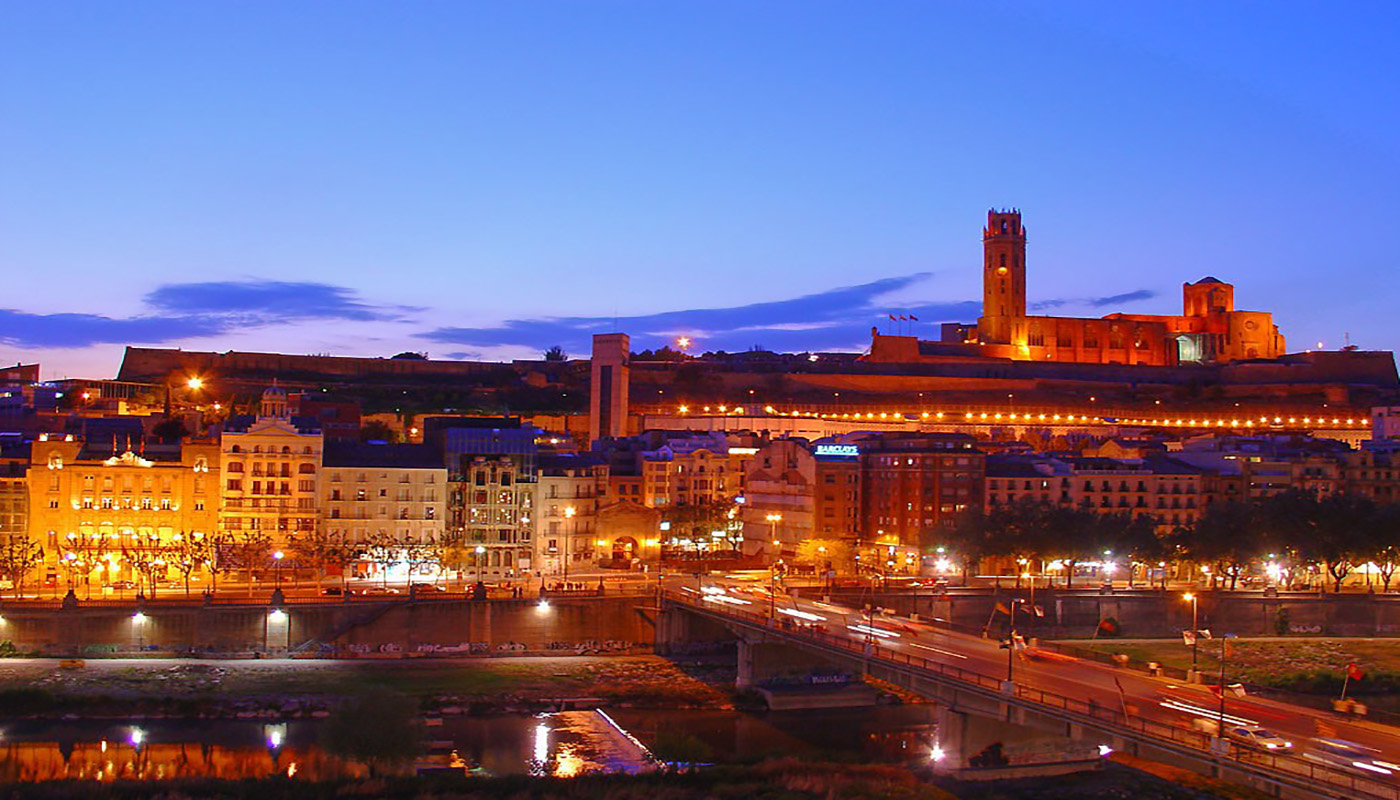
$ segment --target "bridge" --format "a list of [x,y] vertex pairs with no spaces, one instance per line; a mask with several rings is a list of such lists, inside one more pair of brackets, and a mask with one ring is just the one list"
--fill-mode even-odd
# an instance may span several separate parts
[[1400,800],[1400,766],[1386,775],[1358,766],[1347,769],[1298,754],[1271,753],[1212,736],[1193,722],[1223,718],[1227,726],[1259,722],[1300,744],[1320,731],[1390,753],[1400,752],[1400,729],[1352,721],[1321,712],[1255,698],[1222,700],[1208,690],[1027,648],[1002,648],[999,642],[957,633],[924,621],[902,619],[769,592],[768,588],[738,581],[669,579],[661,591],[656,643],[661,650],[683,643],[728,637],[738,642],[739,686],[760,686],[766,677],[803,669],[840,669],[864,674],[936,701],[942,710],[939,746],[970,756],[962,737],[967,715],[1009,722],[1180,767],[1251,787],[1281,798],[1314,799]]

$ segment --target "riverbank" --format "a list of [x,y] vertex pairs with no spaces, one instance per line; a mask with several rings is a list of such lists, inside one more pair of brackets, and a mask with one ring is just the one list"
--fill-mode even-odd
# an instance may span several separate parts
[[343,661],[301,660],[210,661],[186,659],[89,659],[82,668],[64,669],[58,659],[0,659],[0,701],[9,716],[131,717],[136,716],[229,717],[262,716],[292,718],[323,715],[344,698],[376,686],[416,699],[424,710],[448,713],[486,713],[553,710],[570,700],[587,699],[591,704],[646,708],[724,708],[730,704],[735,667],[722,659],[673,662],[656,656],[566,657],[534,658],[361,660]]
[[[1325,697],[1336,697],[1340,692],[1349,664],[1354,664],[1364,674],[1361,679],[1348,682],[1348,694],[1358,696],[1391,695],[1400,689],[1400,640],[1308,637],[1200,640],[1197,650],[1197,661],[1201,670],[1213,676],[1220,667],[1221,641],[1229,641],[1224,663],[1228,681]],[[1062,643],[1104,654],[1126,654],[1134,666],[1142,667],[1150,661],[1185,671],[1192,665],[1192,649],[1179,639],[1092,640],[1058,640]]]

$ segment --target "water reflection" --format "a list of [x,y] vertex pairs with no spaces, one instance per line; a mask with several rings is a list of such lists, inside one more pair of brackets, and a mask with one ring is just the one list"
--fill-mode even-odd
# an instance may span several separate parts
[[[926,754],[932,740],[929,707],[885,707],[872,709],[756,715],[719,711],[613,711],[610,715],[587,711],[534,716],[449,717],[427,729],[426,752],[405,770],[458,771],[479,774],[570,777],[593,772],[638,772],[656,768],[648,748],[675,752],[677,740],[705,756],[683,760],[718,762],[752,760],[773,755],[850,758],[872,761],[900,761],[921,746]],[[319,743],[320,721],[281,721],[277,722],[144,720],[136,723],[22,721],[0,725],[0,782],[76,779],[106,781],[121,779],[156,780],[180,777],[252,778],[279,775],[315,781],[369,775],[367,766],[330,755]]]

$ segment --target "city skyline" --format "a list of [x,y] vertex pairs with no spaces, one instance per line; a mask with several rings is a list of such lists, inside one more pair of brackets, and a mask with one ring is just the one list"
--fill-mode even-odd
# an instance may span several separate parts
[[936,339],[938,322],[977,319],[981,217],[989,206],[1018,206],[1027,214],[1029,305],[1069,316],[1175,312],[1180,284],[1211,274],[1238,286],[1240,308],[1271,310],[1294,351],[1318,346],[1394,349],[1400,342],[1384,323],[1398,280],[1381,268],[1396,245],[1394,109],[1382,102],[1400,72],[1385,38],[1398,12],[1376,3],[1340,11],[1279,3],[1266,15],[1202,4],[1133,6],[1102,15],[1100,4],[846,7],[840,4],[519,6],[259,5],[11,6],[0,12],[0,142],[8,178],[0,187],[0,255],[9,291],[0,308],[0,361],[42,362],[45,377],[115,375],[123,344],[385,356],[411,349],[439,358],[531,358],[555,343],[583,356],[592,332],[626,330],[639,350],[688,334],[698,349],[861,350],[888,312],[919,317],[918,335]]

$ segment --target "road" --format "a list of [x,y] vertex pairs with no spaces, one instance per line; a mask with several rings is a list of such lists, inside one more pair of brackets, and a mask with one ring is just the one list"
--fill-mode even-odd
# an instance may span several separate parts
[[[768,582],[745,581],[711,576],[698,583],[694,577],[666,581],[667,589],[689,597],[710,598],[704,605],[724,611],[772,616],[792,632],[800,634],[804,626],[876,648],[876,654],[906,654],[1005,681],[1010,663],[1011,679],[1018,685],[1090,702],[1095,707],[1190,730],[1196,719],[1218,719],[1221,700],[1207,688],[1031,648],[1013,651],[1002,647],[1000,641],[954,632],[931,625],[879,614],[868,617],[865,611],[770,592]],[[1400,729],[1262,698],[1227,696],[1224,707],[1227,726],[1243,722],[1269,728],[1294,744],[1294,755],[1307,756],[1314,738],[1323,735],[1362,744],[1380,751],[1379,761],[1400,764]],[[1400,788],[1400,765],[1388,776],[1353,768],[1350,772]],[[1267,756],[1247,748],[1231,747],[1232,757],[1262,760]]]

